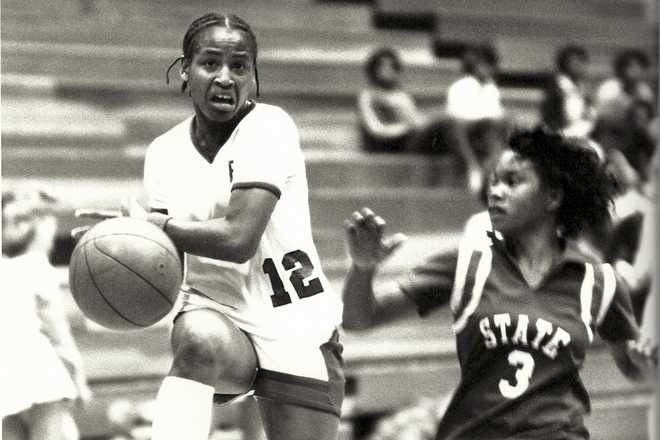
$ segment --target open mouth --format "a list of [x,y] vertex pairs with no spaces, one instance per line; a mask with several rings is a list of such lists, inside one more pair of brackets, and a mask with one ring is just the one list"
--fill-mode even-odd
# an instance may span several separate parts
[[228,95],[213,95],[210,99],[212,103],[227,105],[233,105],[234,103],[234,98]]
[[490,215],[502,215],[506,214],[506,212],[503,208],[495,206],[487,208]]

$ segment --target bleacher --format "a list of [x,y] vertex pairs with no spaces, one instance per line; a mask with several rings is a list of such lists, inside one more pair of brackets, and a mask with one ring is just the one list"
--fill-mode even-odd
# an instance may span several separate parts
[[[360,151],[354,106],[357,92],[364,84],[363,61],[372,48],[386,44],[401,49],[406,67],[404,81],[424,108],[441,107],[448,85],[460,75],[459,61],[445,50],[455,44],[488,40],[499,49],[504,73],[538,73],[552,68],[555,48],[572,41],[582,44],[591,52],[593,85],[609,74],[611,56],[621,47],[652,47],[651,32],[643,17],[642,0],[410,0],[406,1],[226,0],[221,5],[252,23],[258,37],[261,101],[282,105],[298,124],[307,164],[314,235],[326,270],[338,290],[347,267],[341,222],[355,209],[368,204],[388,219],[390,231],[403,231],[412,239],[384,270],[385,283],[427,254],[453,244],[465,218],[480,208],[477,200],[467,193],[455,160],[450,157],[422,157],[410,155],[369,155]],[[179,77],[173,72],[171,85],[164,84],[166,67],[179,55],[182,36],[191,20],[219,4],[210,0],[4,0],[1,19],[2,71],[2,169],[4,184],[38,181],[65,199],[71,209],[61,212],[61,237],[83,222],[71,216],[74,207],[117,208],[124,197],[141,192],[142,158],[149,141],[191,113],[189,99],[179,92]],[[347,371],[351,383],[352,419],[366,418],[392,411],[424,395],[436,396],[449,392],[459,377],[448,315],[429,320],[407,319],[381,329],[345,335]],[[113,399],[151,399],[169,364],[167,328],[161,325],[130,336],[91,328],[71,306],[74,330],[84,354],[96,399],[89,409],[78,414],[83,434],[89,438],[107,435],[106,407]],[[588,423],[595,439],[644,439],[648,386],[631,385],[619,374],[601,346],[596,348],[585,370],[585,382],[593,394],[594,412]],[[513,83],[502,90],[504,105],[513,117],[526,124],[534,123],[540,91]],[[412,26],[417,17],[424,26]]]

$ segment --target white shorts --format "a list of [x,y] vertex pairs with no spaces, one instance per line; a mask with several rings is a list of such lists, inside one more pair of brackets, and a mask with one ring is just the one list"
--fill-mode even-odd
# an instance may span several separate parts
[[[250,339],[256,352],[259,365],[251,390],[257,399],[265,399],[287,404],[310,408],[340,417],[345,385],[342,354],[343,348],[339,340],[339,333],[336,326],[311,333],[280,334],[277,338],[269,338],[244,331]],[[199,293],[184,291],[181,295],[182,304],[179,314],[200,309],[210,309],[222,313],[240,328],[240,324],[229,314],[225,313],[225,307]],[[216,394],[213,400],[218,404],[226,403],[236,396]]]
[[255,349],[259,364],[259,368],[326,381],[329,379],[325,360],[319,348],[323,344],[331,339],[336,327],[329,327],[312,334],[307,333],[303,334],[298,333],[282,335],[272,338],[252,333],[242,327],[241,323],[231,313],[227,313],[226,307],[196,291],[181,291],[182,303],[179,313],[200,309],[211,309],[222,313],[247,334]]

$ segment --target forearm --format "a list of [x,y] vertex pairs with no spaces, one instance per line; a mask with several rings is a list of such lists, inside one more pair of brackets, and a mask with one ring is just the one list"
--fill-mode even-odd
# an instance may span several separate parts
[[225,218],[221,218],[203,221],[188,221],[172,218],[165,224],[165,231],[172,240],[179,251],[205,257],[239,263],[243,263],[254,255],[257,243],[243,229],[234,223],[230,222]]
[[344,310],[343,315],[343,326],[348,329],[365,329],[374,325],[374,316],[377,309],[377,303],[373,289],[373,282],[375,269],[361,269],[354,265],[352,265],[349,271],[344,284],[343,293]]

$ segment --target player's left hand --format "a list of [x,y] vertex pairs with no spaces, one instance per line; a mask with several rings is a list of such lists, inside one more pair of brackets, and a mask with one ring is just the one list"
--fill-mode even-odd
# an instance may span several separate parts
[[658,348],[657,343],[648,338],[641,337],[640,339],[628,341],[627,348],[628,354],[632,362],[633,362],[639,367],[643,369],[654,368],[658,366]]
[[385,220],[370,209],[365,207],[360,210],[353,213],[350,218],[345,221],[345,228],[347,232],[349,254],[354,265],[360,268],[369,270],[373,269],[385,260],[397,249],[404,243],[407,237],[404,234],[398,233],[386,238],[384,232],[386,224]]

